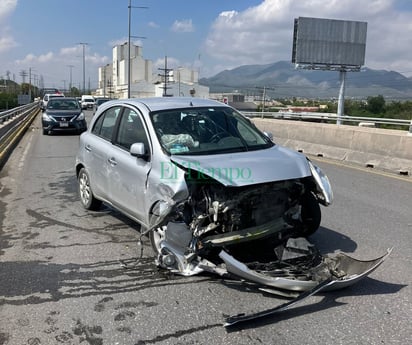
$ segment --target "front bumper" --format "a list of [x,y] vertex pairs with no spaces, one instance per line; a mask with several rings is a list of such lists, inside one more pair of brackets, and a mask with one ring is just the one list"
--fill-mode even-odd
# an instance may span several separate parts
[[62,122],[54,121],[44,121],[43,119],[42,124],[43,130],[48,131],[52,131],[76,132],[80,133],[86,131],[87,129],[87,124],[85,120],[75,121],[66,121]]

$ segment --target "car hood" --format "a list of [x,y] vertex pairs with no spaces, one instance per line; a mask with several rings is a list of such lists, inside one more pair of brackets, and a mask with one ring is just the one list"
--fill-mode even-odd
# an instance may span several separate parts
[[46,110],[46,114],[48,115],[55,116],[67,116],[71,115],[73,116],[75,115],[79,115],[81,112],[80,108],[79,110]]
[[253,151],[228,154],[222,154],[199,156],[171,155],[171,161],[188,171],[187,178],[198,179],[207,179],[212,178],[226,186],[241,186],[285,180],[305,177],[311,175],[310,169],[306,158],[304,155],[290,149],[277,145],[268,149]]

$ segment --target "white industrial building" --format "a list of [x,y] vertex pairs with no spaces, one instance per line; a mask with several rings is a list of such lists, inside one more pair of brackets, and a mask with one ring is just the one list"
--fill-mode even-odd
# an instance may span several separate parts
[[[153,64],[151,60],[144,59],[142,53],[142,47],[132,45],[130,51],[131,80],[130,85],[130,93],[131,97],[179,96],[193,96],[203,98],[209,98],[209,88],[198,84],[199,75],[197,71],[194,71],[184,67],[173,69],[164,68],[163,73],[159,73],[159,71],[153,71]],[[98,88],[95,96],[117,98],[127,98],[128,92],[128,55],[129,51],[127,43],[122,45],[118,45],[113,48],[113,58],[112,63],[99,68],[98,74],[99,80]]]

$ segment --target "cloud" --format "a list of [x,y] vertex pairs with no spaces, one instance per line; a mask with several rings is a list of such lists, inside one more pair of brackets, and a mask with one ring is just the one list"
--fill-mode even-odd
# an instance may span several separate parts
[[180,21],[176,20],[173,24],[171,28],[172,31],[177,32],[194,32],[194,27],[191,19],[187,19],[189,20],[184,20]]
[[8,51],[13,48],[18,46],[17,42],[14,40],[13,36],[9,32],[9,28],[4,24],[4,20],[13,12],[17,4],[17,0],[0,0],[0,53]]
[[38,62],[41,63],[46,63],[52,61],[54,57],[54,54],[52,52],[48,52],[48,53],[40,55],[38,58]]
[[11,49],[18,46],[17,42],[15,42],[14,38],[11,36],[7,34],[2,34],[0,38],[0,53],[3,52],[9,51]]
[[[94,55],[86,55],[85,59],[87,59],[85,60],[92,63],[92,64],[100,66],[103,65],[107,64],[109,62],[109,58],[106,56],[102,56],[96,53],[92,54]],[[110,61],[111,63],[111,58]]]
[[159,28],[160,26],[156,23],[151,21],[151,22],[148,23],[148,26],[152,28]]
[[11,12],[13,12],[17,5],[17,0],[0,0],[0,21],[4,18],[8,16]]
[[[167,59],[167,68],[176,68],[180,66],[181,66],[181,64],[179,60],[175,58],[168,56]],[[153,62],[153,68],[157,70],[159,68],[165,68],[165,59],[163,58],[159,58]]]
[[59,54],[62,56],[76,56],[81,54],[82,50],[82,48],[78,45],[70,47],[65,47],[61,48]]
[[48,52],[48,53],[37,56],[31,53],[27,54],[25,58],[21,60],[16,60],[16,64],[19,65],[28,65],[38,63],[47,63],[53,60],[54,56],[55,55],[51,52]]
[[[112,46],[112,48],[118,45],[128,44],[128,37],[124,37],[119,39],[113,40],[108,43],[111,48]],[[143,45],[143,40],[141,40],[131,39],[131,44],[134,45],[142,47]]]
[[[228,66],[236,66],[248,64],[262,64],[271,63],[282,60],[291,61],[294,19],[298,17],[309,17],[364,21],[368,22],[368,28],[366,50],[366,63],[367,67],[386,69],[392,66],[401,70],[406,68],[412,71],[412,60],[408,60],[412,43],[412,12],[399,12],[395,7],[395,0],[368,0],[368,6],[360,6],[359,0],[330,0],[326,2],[322,0],[299,1],[291,0],[265,0],[261,4],[249,8],[242,12],[230,11],[221,12],[214,21],[203,44],[203,50],[207,55]],[[407,65],[402,64],[406,61]]]

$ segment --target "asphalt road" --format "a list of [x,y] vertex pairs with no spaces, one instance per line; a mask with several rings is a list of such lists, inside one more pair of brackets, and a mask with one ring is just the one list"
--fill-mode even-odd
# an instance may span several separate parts
[[143,238],[143,246],[138,245],[139,226],[107,206],[98,212],[85,212],[78,200],[74,170],[74,159],[78,144],[78,135],[42,136],[39,116],[0,173],[0,345],[79,344],[138,345],[147,344],[212,345],[289,344],[412,344],[411,308],[412,304],[412,179],[378,173],[325,161],[317,161],[328,175],[334,187],[335,201],[331,207],[323,208],[322,228],[310,238],[323,253],[342,251],[362,260],[372,259],[385,253],[388,247],[394,247],[391,256],[369,277],[347,289],[315,295],[282,314],[253,322],[229,330],[222,327],[226,315],[263,310],[285,303],[285,299],[267,295],[237,283],[206,275],[187,278],[170,275],[157,271],[147,238]]

